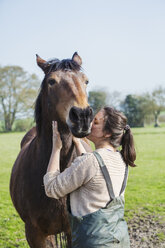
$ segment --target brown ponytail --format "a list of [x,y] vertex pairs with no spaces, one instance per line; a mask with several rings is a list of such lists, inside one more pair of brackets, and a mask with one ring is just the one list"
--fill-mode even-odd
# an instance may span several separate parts
[[133,136],[130,128],[126,128],[121,141],[122,148],[121,152],[123,159],[125,162],[127,164],[133,167],[135,167],[134,161],[136,160],[136,153],[135,149],[134,144]]
[[130,166],[135,167],[134,160],[135,162],[136,156],[136,152],[134,146],[134,142],[132,133],[130,128],[127,124],[127,119],[125,115],[121,112],[113,108],[109,107],[104,107],[105,115],[105,122],[103,131],[112,135],[110,136],[109,140],[109,143],[115,148],[122,146],[121,154],[125,163]]

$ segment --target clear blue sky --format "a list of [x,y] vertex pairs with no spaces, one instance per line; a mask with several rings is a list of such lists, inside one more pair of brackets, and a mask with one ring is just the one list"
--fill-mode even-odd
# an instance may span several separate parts
[[31,73],[36,73],[42,80],[43,74],[37,66],[35,60],[35,54],[38,53],[42,58],[47,59],[56,57],[60,59],[71,57],[76,50],[83,59],[83,67],[90,80],[89,90],[93,90],[97,88],[105,88],[110,92],[115,90],[125,93],[140,93],[146,91],[150,91],[158,85],[165,85],[165,0],[72,0],[0,0],[0,65],[18,65],[22,67],[27,71]]

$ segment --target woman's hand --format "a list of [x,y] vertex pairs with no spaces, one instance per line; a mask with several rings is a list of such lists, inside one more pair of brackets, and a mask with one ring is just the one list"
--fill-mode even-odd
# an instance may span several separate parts
[[76,138],[74,135],[72,139],[75,145],[81,144],[81,139],[80,138]]
[[52,125],[53,135],[52,139],[53,145],[53,149],[61,149],[62,147],[62,143],[61,139],[60,134],[58,131],[58,128],[57,121],[52,121]]

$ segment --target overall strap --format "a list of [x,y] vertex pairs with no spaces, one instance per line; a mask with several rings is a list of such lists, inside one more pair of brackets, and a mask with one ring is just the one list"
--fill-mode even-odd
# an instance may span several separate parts
[[102,158],[98,152],[94,151],[93,153],[95,156],[98,162],[102,172],[105,179],[109,195],[112,201],[115,197],[114,193],[111,179],[109,173],[105,164]]
[[121,195],[125,189],[126,187],[127,180],[128,176],[128,165],[126,165],[125,169],[125,173],[123,182],[120,192],[119,196],[120,195]]

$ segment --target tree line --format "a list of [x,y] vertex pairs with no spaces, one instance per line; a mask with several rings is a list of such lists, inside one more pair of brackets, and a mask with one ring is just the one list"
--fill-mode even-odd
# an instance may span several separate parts
[[[34,124],[33,119],[34,106],[35,100],[37,96],[40,85],[38,77],[34,74],[30,74],[25,71],[19,66],[5,66],[0,68],[0,117],[1,131],[10,131],[14,130],[19,131],[24,131],[29,129]],[[94,91],[90,91],[88,95],[88,100],[95,113],[102,107],[106,105],[112,106],[123,112],[127,116],[129,125],[132,127],[143,127],[147,121],[150,122],[154,121],[154,127],[160,126],[158,120],[160,115],[165,109],[165,89],[163,86],[159,86],[150,93],[147,92],[140,95],[130,94],[126,95],[125,98],[121,97],[121,93],[116,91],[109,93],[106,91],[100,90]]]
[[4,67],[0,67],[0,111],[1,129],[4,131],[12,131],[14,123],[20,119],[30,117],[32,117],[33,113],[34,102],[36,97],[39,86],[39,80],[35,74],[30,74],[25,71],[19,66],[6,66]]
[[126,95],[123,100],[120,96],[122,94],[119,92],[114,92],[110,94],[105,91],[93,91],[89,92],[89,102],[95,113],[102,107],[106,105],[109,105],[114,107],[121,111],[127,116],[128,122],[131,127],[144,127],[145,123],[150,123],[148,124],[154,123],[154,127],[158,127],[159,125],[159,119],[160,115],[164,113],[164,124],[165,122],[165,88],[162,86],[158,86],[151,92],[146,92],[142,94],[138,95],[134,94],[130,94]]

